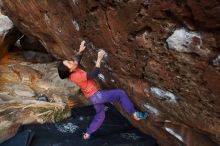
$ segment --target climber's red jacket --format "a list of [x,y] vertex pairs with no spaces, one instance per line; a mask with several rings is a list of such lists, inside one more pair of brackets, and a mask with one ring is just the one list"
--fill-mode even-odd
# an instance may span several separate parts
[[87,79],[87,72],[86,72],[83,70],[78,68],[70,75],[69,79],[70,77],[70,80],[80,87],[83,93],[86,97],[90,97],[91,96],[96,92],[97,92],[99,88],[95,81],[93,80]]

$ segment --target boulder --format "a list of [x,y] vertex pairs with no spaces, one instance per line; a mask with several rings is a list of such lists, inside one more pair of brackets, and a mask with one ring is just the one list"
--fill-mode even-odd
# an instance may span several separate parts
[[[144,132],[151,135],[157,139],[160,145],[165,146],[188,145],[220,145],[219,114],[219,86],[217,84],[219,72],[218,60],[215,56],[219,55],[220,41],[219,23],[220,18],[219,11],[220,2],[217,0],[201,0],[197,1],[193,0],[125,0],[121,1],[117,0],[105,1],[90,0],[58,1],[43,1],[31,0],[25,1],[1,0],[0,4],[4,9],[4,13],[7,14],[19,30],[26,35],[36,37],[46,49],[50,53],[58,59],[67,59],[72,57],[77,51],[82,40],[86,40],[87,44],[86,50],[82,59],[82,65],[88,70],[92,69],[96,58],[98,49],[103,48],[108,53],[108,57],[103,63],[100,77],[100,82],[105,89],[120,88],[125,90],[138,109],[151,112],[150,117],[147,121],[137,122],[133,121],[126,113],[122,112],[131,122],[134,125]],[[50,84],[40,84],[40,88],[46,89]],[[184,133],[175,127],[182,128],[187,127]],[[169,127],[165,124],[170,121]]]

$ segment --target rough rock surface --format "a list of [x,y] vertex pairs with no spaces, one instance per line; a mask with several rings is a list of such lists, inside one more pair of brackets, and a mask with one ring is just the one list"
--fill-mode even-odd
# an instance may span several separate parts
[[7,51],[12,47],[13,47],[14,43],[20,38],[22,34],[14,27],[13,23],[8,17],[3,15],[0,12],[0,52],[1,52],[0,54],[0,58],[3,57],[4,53],[5,55]]
[[[44,1],[32,0],[25,1],[11,0],[1,0],[0,2],[4,13],[11,18],[15,25],[25,34],[37,37],[45,48],[52,54],[58,58],[70,58],[77,50],[81,40],[86,39],[88,48],[82,61],[83,66],[89,70],[92,68],[98,48],[104,48],[108,53],[108,57],[102,68],[103,73],[100,77],[101,81],[105,87],[114,88],[122,88],[126,90],[137,107],[144,111],[148,111],[152,114],[148,121],[136,122],[129,118],[133,123],[143,131],[155,137],[161,145],[167,146],[176,145],[220,145],[220,118],[219,114],[220,108],[220,68],[219,64],[220,30],[220,4],[219,0],[140,0],[76,0],[56,1],[48,0]],[[172,41],[176,46],[171,48],[169,43],[173,35],[180,30],[184,30],[183,35]]]

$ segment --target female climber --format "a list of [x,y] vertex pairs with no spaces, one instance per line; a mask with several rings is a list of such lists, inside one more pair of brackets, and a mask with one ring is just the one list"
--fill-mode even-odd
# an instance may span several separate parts
[[124,90],[119,89],[109,90],[99,90],[98,86],[94,80],[98,75],[100,73],[101,59],[102,61],[104,54],[105,56],[105,51],[102,50],[98,52],[98,56],[95,67],[92,71],[87,72],[79,68],[78,66],[82,57],[82,53],[85,49],[85,41],[82,41],[78,52],[76,56],[73,60],[65,60],[59,63],[58,68],[58,73],[61,79],[69,78],[71,82],[72,82],[79,86],[81,89],[83,93],[88,99],[91,104],[93,104],[94,108],[95,108],[96,114],[94,118],[87,129],[86,133],[84,133],[83,138],[85,140],[89,139],[91,134],[93,133],[100,127],[104,120],[105,116],[104,103],[110,102],[114,102],[118,101],[126,112],[128,112],[135,120],[139,120],[147,118],[148,114],[147,113],[143,113],[135,110],[134,106],[127,95]]

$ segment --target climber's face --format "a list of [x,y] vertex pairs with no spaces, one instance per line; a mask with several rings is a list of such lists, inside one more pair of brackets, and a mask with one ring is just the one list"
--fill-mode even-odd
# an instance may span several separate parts
[[70,72],[76,71],[75,70],[78,66],[78,62],[75,60],[64,60],[63,63],[68,69],[69,67]]

